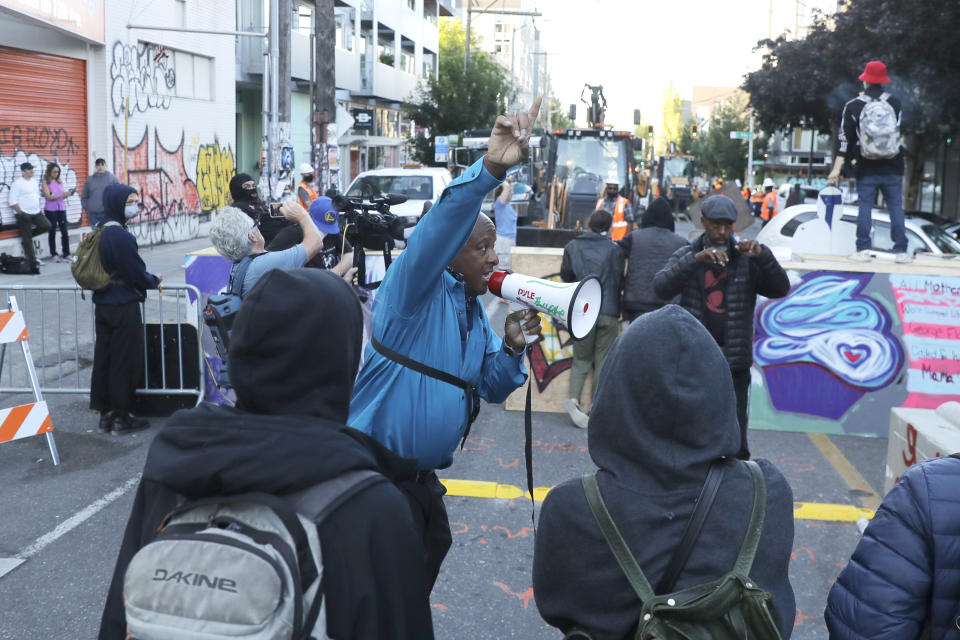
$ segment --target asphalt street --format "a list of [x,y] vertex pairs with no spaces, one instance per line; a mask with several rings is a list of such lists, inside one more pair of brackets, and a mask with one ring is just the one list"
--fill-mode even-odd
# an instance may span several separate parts
[[[48,396],[62,465],[54,468],[42,436],[0,444],[0,633],[0,639],[94,638],[117,550],[148,445],[164,421],[156,418],[150,431],[126,436],[101,436],[84,394]],[[533,597],[531,575],[534,536],[530,500],[460,496],[446,498],[454,541],[432,596],[434,623],[438,638],[556,638],[560,635],[540,620]],[[788,478],[798,503],[862,506],[882,491],[886,439],[829,436],[827,443],[802,433],[752,431],[751,448],[757,457],[772,459]],[[811,519],[798,509],[791,576],[798,607],[794,637],[802,640],[828,638],[821,618],[827,592],[857,542],[859,534],[854,522],[829,520],[819,511]],[[522,414],[488,404],[482,411],[465,449],[457,454],[453,465],[441,473],[442,478],[524,486]],[[564,414],[536,414],[534,418],[534,470],[536,487],[549,487],[592,470],[585,432],[572,426]],[[202,240],[144,250],[143,256],[150,269],[163,274],[167,283],[183,282],[183,253],[208,245]],[[0,290],[12,283],[71,283],[67,265],[49,265],[41,276],[0,277]],[[872,492],[850,481],[850,473],[837,470],[837,453],[853,467]],[[506,307],[486,298],[494,328],[501,328]],[[28,396],[0,395],[0,408],[29,402]],[[78,374],[82,380],[90,374],[82,360]],[[828,457],[823,452],[830,445],[836,453]]]

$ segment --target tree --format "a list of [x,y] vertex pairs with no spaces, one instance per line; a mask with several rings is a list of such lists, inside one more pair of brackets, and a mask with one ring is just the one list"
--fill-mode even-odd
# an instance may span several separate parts
[[567,129],[575,127],[574,121],[570,119],[560,102],[556,97],[550,97],[551,107],[550,129]]
[[502,68],[485,52],[479,50],[479,38],[471,37],[471,55],[468,69],[464,70],[465,31],[458,19],[445,19],[440,22],[438,74],[419,85],[416,94],[408,99],[409,105],[406,112],[418,125],[429,130],[431,138],[420,132],[411,141],[414,155],[421,162],[432,165],[434,157],[432,135],[458,134],[467,129],[491,128],[497,116],[504,112],[508,88]]
[[956,35],[956,25],[960,23],[960,3],[953,0],[905,3],[893,0],[843,0],[836,14],[817,21],[805,39],[792,41],[785,38],[761,41],[757,46],[766,49],[761,69],[747,75],[742,86],[750,95],[750,103],[756,110],[760,127],[767,131],[793,126],[803,126],[837,135],[843,104],[856,95],[861,86],[857,78],[868,60],[882,60],[887,64],[894,90],[904,103],[903,130],[907,138],[908,178],[908,202],[918,183],[922,167],[920,159],[925,149],[938,144],[947,134],[960,128],[960,85],[955,81],[960,75],[960,39]]
[[682,114],[682,101],[679,94],[674,88],[671,82],[667,91],[664,97],[663,109],[662,113],[663,117],[663,125],[660,140],[663,146],[662,152],[666,152],[669,148],[669,143],[674,142],[679,143],[681,139],[683,126],[684,124]]
[[[708,126],[701,122],[697,139],[691,137],[690,128],[691,121],[686,123],[678,146],[681,151],[695,156],[698,166],[710,176],[720,176],[726,179],[742,179],[746,173],[748,144],[746,140],[730,139],[730,131],[746,131],[749,127],[749,117],[746,104],[741,101],[727,101],[714,111]],[[761,156],[765,147],[765,140],[755,140],[754,149],[755,156]]]

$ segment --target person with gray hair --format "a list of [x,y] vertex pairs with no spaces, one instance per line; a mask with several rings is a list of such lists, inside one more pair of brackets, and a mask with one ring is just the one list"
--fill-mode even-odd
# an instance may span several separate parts
[[242,263],[247,262],[238,291],[241,297],[250,290],[261,276],[274,269],[286,270],[300,268],[323,248],[323,235],[318,229],[306,210],[293,201],[286,201],[279,207],[279,211],[285,218],[298,224],[303,232],[303,242],[282,251],[266,252],[265,241],[255,221],[246,214],[235,207],[224,207],[210,226],[209,237],[218,253],[234,263],[231,269],[231,278],[241,273]]

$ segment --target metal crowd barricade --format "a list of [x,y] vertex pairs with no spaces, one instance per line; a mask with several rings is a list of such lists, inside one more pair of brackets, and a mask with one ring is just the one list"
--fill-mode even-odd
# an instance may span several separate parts
[[[15,296],[28,328],[40,389],[43,394],[89,394],[95,343],[95,319],[91,291],[84,292],[76,285],[0,285],[0,300]],[[136,393],[143,395],[193,395],[198,405],[205,398],[202,308],[199,303],[201,296],[199,290],[191,285],[168,285],[159,290],[151,290],[141,307],[144,329],[144,378]],[[29,393],[33,391],[26,367],[8,360],[0,353],[0,393]],[[197,344],[197,388],[185,384],[190,363],[184,360],[184,328],[187,324],[195,327]],[[152,344],[159,346],[160,380],[151,375],[148,364],[148,350]],[[149,340],[148,332],[159,326],[159,342]],[[170,342],[176,345],[177,355],[169,356],[167,352]],[[177,383],[168,386],[170,379]]]

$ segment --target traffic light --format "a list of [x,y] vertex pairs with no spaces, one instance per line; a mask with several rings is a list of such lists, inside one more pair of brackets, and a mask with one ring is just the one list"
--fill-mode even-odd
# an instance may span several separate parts
[[652,125],[648,125],[647,130],[647,136],[649,137],[653,137],[654,133],[654,128]]
[[690,127],[690,134],[692,138],[697,138],[698,136],[698,125],[696,124],[691,124]]

